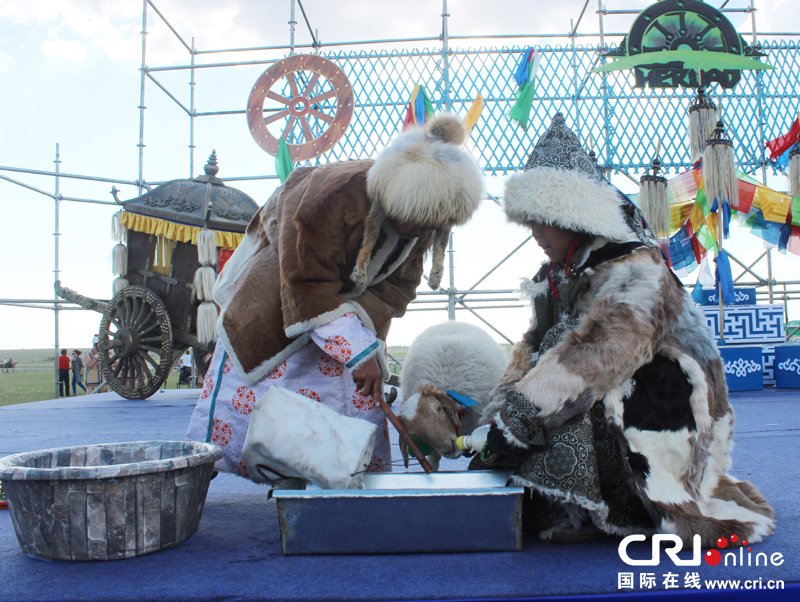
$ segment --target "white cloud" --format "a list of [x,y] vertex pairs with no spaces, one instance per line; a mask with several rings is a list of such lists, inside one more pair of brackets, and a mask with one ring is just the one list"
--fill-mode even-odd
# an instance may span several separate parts
[[1,71],[8,65],[13,61],[13,58],[9,55],[5,53],[1,52],[0,53],[0,71]]
[[59,57],[79,61],[83,61],[87,55],[86,51],[80,43],[75,41],[61,40],[45,40],[42,44],[44,51],[48,54]]

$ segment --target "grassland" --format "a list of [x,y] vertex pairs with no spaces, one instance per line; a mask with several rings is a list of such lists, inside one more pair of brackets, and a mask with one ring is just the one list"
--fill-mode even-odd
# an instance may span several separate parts
[[[54,349],[13,349],[9,350],[0,350],[0,356],[13,359],[18,363],[13,373],[0,373],[0,406],[4,406],[51,399],[56,398],[56,389],[57,373],[54,369]],[[407,352],[407,347],[390,347],[388,351],[390,355],[401,362],[405,359]],[[178,372],[172,371],[167,381],[166,388],[177,388]],[[390,360],[390,366],[393,372],[400,374],[401,367]],[[78,394],[82,395],[83,391],[78,387]]]
[[[12,358],[18,363],[13,373],[0,373],[0,406],[4,406],[51,399],[56,398],[56,390],[57,372],[54,368],[53,358],[54,354],[54,349],[14,349],[10,350],[0,350],[0,356],[7,358]],[[178,373],[173,370],[167,380],[166,388],[177,388]],[[78,394],[83,395],[82,389],[78,388]]]

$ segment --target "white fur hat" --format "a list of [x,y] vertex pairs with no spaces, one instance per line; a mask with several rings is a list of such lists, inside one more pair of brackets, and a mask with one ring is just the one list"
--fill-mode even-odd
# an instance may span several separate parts
[[367,192],[373,203],[367,221],[364,239],[352,278],[357,284],[365,284],[367,265],[384,220],[388,219],[436,229],[433,251],[433,265],[428,285],[437,290],[442,276],[444,254],[452,226],[465,224],[477,208],[484,195],[482,172],[476,162],[461,146],[467,138],[467,131],[461,118],[450,112],[433,117],[424,127],[411,128],[400,134],[381,152],[367,175]]
[[523,171],[512,175],[506,181],[504,199],[504,209],[509,220],[524,225],[534,222],[549,224],[575,231],[601,236],[616,241],[629,241],[633,235],[627,199],[612,185],[602,177],[581,145],[577,137],[567,126],[561,113],[556,113],[549,128],[538,141]]

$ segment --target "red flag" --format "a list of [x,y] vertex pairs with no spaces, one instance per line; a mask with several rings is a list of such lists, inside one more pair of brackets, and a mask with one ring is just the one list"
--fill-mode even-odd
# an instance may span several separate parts
[[739,198],[739,204],[736,210],[747,215],[750,212],[757,187],[755,184],[740,179],[738,180]]
[[798,134],[800,134],[800,118],[795,119],[789,132],[777,138],[766,143],[767,150],[769,151],[771,159],[775,160],[790,148],[794,143],[798,141]]
[[692,248],[696,261],[698,265],[702,262],[703,257],[705,256],[707,252],[705,248],[700,243],[696,236],[692,236],[691,241]]

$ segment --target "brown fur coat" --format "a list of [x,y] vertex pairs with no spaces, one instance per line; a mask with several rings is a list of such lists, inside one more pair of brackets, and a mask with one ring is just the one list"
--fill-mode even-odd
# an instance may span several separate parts
[[[349,312],[356,313],[364,325],[385,342],[391,319],[403,315],[408,304],[414,299],[423,274],[423,256],[433,241],[433,233],[411,241],[400,239],[388,221],[380,231],[367,267],[367,283],[358,286],[350,279],[364,239],[365,224],[371,205],[367,192],[367,173],[374,161],[363,160],[337,163],[296,170],[253,218],[242,244],[227,263],[215,289],[215,300],[221,305],[220,338],[243,379],[250,385],[268,375],[279,363],[308,342],[310,331]],[[384,355],[378,352],[377,357],[388,378]]]

